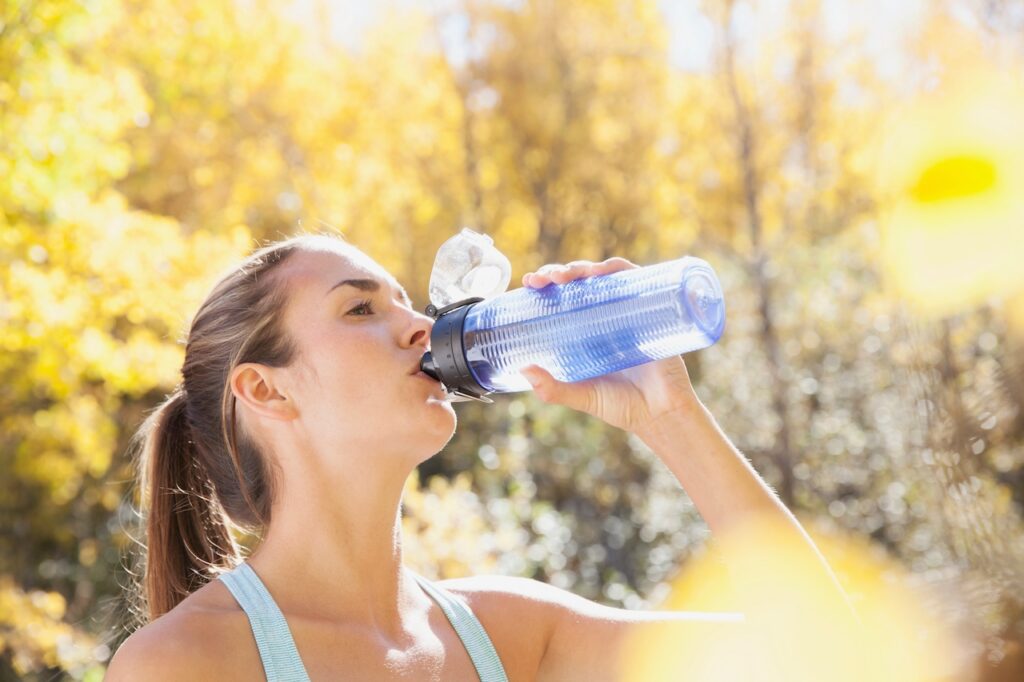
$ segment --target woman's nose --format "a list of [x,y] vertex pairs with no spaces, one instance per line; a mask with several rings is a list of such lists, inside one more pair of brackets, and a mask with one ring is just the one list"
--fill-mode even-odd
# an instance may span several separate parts
[[405,338],[407,345],[411,346],[420,345],[427,351],[430,347],[430,338],[431,332],[434,322],[432,318],[426,315],[413,311],[408,327],[405,333]]

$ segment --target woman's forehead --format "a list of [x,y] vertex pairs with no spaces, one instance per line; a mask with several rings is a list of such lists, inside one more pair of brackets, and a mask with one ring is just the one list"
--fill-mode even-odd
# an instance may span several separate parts
[[321,296],[340,281],[347,279],[370,279],[380,281],[383,285],[401,289],[400,284],[388,271],[366,254],[354,247],[343,243],[334,248],[300,249],[289,264],[287,276],[292,283],[302,290],[311,290],[315,294],[316,290],[323,289]]

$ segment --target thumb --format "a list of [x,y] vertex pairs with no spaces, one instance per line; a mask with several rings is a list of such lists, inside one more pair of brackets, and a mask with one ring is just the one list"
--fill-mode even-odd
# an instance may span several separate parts
[[545,369],[537,365],[528,365],[520,370],[521,374],[529,381],[537,397],[547,404],[561,404],[571,408],[587,412],[590,402],[591,388],[584,382],[577,383],[569,382],[563,382],[556,379]]

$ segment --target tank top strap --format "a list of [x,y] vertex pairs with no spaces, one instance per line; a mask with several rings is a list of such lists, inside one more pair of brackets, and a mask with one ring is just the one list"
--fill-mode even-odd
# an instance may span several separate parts
[[227,587],[247,615],[260,655],[268,682],[311,682],[302,662],[284,616],[268,591],[253,569],[245,561],[234,569],[217,576]]
[[420,585],[440,607],[462,641],[473,662],[481,682],[509,682],[496,650],[482,625],[464,600],[452,593],[432,583],[420,575],[413,573]]

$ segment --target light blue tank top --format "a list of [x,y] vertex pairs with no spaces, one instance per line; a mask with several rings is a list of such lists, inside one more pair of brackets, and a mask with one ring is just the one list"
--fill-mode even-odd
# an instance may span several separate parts
[[[243,562],[234,569],[219,576],[247,615],[261,658],[268,682],[309,682],[309,678],[300,657],[283,614],[256,573],[247,563]],[[413,573],[423,590],[440,606],[465,646],[482,682],[509,682],[497,653],[482,625],[462,599]]]

